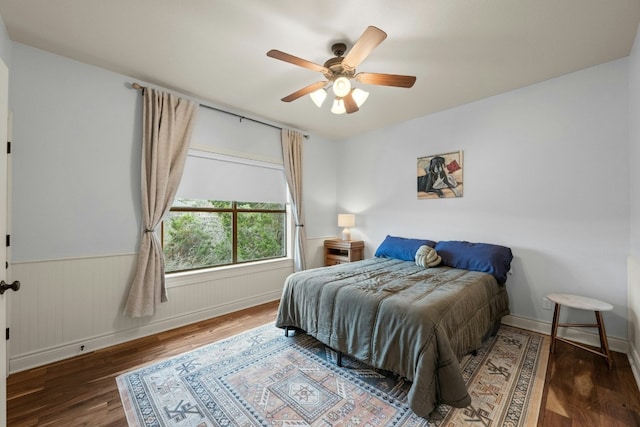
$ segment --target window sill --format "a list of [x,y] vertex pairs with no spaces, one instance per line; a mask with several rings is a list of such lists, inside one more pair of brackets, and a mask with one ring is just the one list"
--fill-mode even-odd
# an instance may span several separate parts
[[289,268],[293,271],[293,260],[290,258],[280,258],[282,259],[261,261],[249,263],[218,267],[194,271],[175,273],[170,273],[165,275],[165,284],[167,288],[198,284],[208,281],[225,279],[249,274],[258,273],[270,270]]

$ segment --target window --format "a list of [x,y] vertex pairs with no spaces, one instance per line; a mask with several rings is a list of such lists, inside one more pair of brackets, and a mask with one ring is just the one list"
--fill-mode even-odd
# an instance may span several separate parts
[[165,259],[165,272],[170,273],[238,264],[261,260],[287,257],[288,231],[291,222],[286,208],[287,192],[279,130],[249,121],[238,121],[236,117],[205,108],[200,108],[193,131],[190,148],[173,205],[162,226],[162,240]]
[[168,216],[163,222],[162,237],[165,260],[165,269],[167,273],[183,271],[269,259],[285,257],[287,248],[286,227],[286,207],[284,203],[246,202],[238,202],[186,199],[179,198],[175,202]]

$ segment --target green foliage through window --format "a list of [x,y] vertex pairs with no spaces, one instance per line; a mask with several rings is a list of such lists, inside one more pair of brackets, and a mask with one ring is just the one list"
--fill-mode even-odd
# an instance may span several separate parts
[[272,203],[241,202],[177,199],[163,223],[163,246],[165,261],[165,269],[166,273],[205,268],[282,257],[286,256],[286,209],[284,204]]

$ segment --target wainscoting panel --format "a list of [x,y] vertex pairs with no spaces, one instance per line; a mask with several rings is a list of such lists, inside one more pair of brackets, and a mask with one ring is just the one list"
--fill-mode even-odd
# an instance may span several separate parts
[[329,239],[334,239],[338,236],[325,236],[327,237],[308,238],[306,248],[306,256],[307,268],[315,268],[319,267],[324,266],[324,240]]
[[21,291],[10,294],[9,303],[11,307],[8,325],[11,329],[9,357],[10,372],[16,372],[151,334],[159,332],[280,298],[284,281],[292,271],[292,263],[290,259],[219,269],[206,273],[177,275],[167,278],[169,301],[161,305],[154,316],[140,319],[127,318],[122,312],[137,258],[136,254],[18,263],[12,264],[12,277],[21,282]]
[[628,334],[630,349],[630,355],[634,358],[630,358],[633,362],[631,365],[636,381],[640,384],[640,316],[640,256],[630,254],[627,258],[627,279],[628,301],[628,309],[627,313],[628,323]]

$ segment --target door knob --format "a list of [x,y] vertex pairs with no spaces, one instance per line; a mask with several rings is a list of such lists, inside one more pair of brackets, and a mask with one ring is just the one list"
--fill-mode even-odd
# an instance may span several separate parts
[[9,284],[5,283],[3,279],[1,282],[0,280],[0,295],[5,293],[4,292],[10,289],[14,291],[18,291],[20,288],[20,282],[18,281],[14,281],[13,283]]

